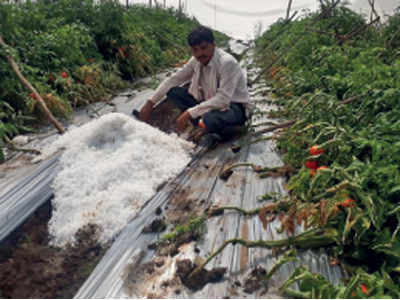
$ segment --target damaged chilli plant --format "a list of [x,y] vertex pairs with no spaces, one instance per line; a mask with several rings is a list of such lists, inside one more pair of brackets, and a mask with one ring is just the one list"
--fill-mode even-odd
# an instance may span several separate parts
[[[380,27],[371,26],[357,14],[342,6],[338,6],[333,14],[315,25],[280,61],[265,78],[272,86],[273,103],[279,105],[281,114],[291,120],[298,120],[295,125],[285,128],[277,138],[277,147],[282,152],[284,163],[292,165],[296,170],[288,184],[290,198],[288,202],[297,206],[296,216],[307,219],[307,225],[313,228],[333,228],[339,233],[334,243],[330,245],[329,250],[347,270],[349,275],[345,283],[335,286],[322,277],[304,268],[298,268],[282,289],[288,296],[310,298],[330,298],[399,297],[400,272],[400,243],[397,238],[400,228],[400,207],[397,200],[400,195],[400,157],[398,135],[400,128],[399,118],[400,114],[400,82],[394,74],[400,71],[398,57],[399,45],[394,24],[399,24],[400,16],[399,11],[390,17],[388,22]],[[266,52],[262,51],[264,45],[271,43],[270,39],[283,26],[278,21],[256,41],[257,60],[261,65],[280,53],[291,41],[298,38],[297,32],[309,21],[310,16],[287,24],[287,29],[274,41],[275,46]],[[289,286],[295,282],[299,283],[299,291],[291,290]],[[337,38],[337,33],[350,38],[346,40]]]

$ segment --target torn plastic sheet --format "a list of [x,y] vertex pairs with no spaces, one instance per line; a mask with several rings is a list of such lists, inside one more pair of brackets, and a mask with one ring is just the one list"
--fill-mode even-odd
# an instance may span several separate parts
[[35,210],[52,197],[53,193],[50,185],[51,185],[53,179],[58,170],[57,161],[59,155],[57,154],[51,158],[43,162],[38,166],[32,170],[26,176],[24,173],[24,178],[11,188],[8,189],[6,193],[0,196],[0,241],[1,241],[27,219]]

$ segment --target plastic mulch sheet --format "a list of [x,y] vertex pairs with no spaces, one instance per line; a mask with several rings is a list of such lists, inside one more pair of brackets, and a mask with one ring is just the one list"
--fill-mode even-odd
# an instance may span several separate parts
[[14,186],[8,189],[5,194],[0,195],[0,241],[2,241],[7,235],[13,231],[29,217],[35,210],[52,197],[53,192],[50,186],[53,179],[58,169],[57,164],[58,155],[56,155],[51,158],[43,162],[38,166],[32,170],[26,175]]

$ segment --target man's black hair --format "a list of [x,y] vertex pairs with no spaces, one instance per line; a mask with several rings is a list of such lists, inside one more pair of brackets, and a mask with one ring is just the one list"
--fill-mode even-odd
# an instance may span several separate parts
[[211,43],[214,43],[214,36],[212,30],[204,26],[199,26],[190,33],[187,38],[188,43],[191,47],[196,46],[200,44],[204,41]]

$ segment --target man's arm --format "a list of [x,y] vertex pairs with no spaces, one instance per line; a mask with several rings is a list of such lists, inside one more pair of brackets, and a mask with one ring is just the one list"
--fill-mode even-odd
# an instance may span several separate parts
[[236,88],[240,80],[243,76],[242,71],[238,63],[232,60],[225,63],[222,67],[220,75],[220,84],[217,90],[216,95],[209,99],[187,110],[190,115],[194,119],[202,115],[211,110],[216,109],[221,109],[228,108],[231,101]]
[[173,87],[178,86],[188,81],[192,78],[194,71],[194,67],[196,62],[194,57],[192,57],[187,64],[184,65],[182,69],[178,70],[175,74],[165,80],[160,84],[152,98],[148,100],[141,110],[139,116],[142,121],[148,121],[155,105],[161,101],[165,96],[168,91]]
[[152,100],[148,100],[144,106],[142,108],[139,113],[139,119],[145,122],[147,122],[150,118],[151,115],[153,111],[154,105],[155,105],[153,101]]

